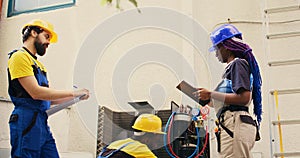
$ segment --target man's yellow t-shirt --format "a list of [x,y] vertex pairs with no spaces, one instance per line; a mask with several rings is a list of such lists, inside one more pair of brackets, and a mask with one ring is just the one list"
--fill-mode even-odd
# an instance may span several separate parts
[[15,80],[13,79],[29,76],[34,76],[34,67],[36,68],[38,67],[42,70],[40,71],[46,72],[46,69],[42,63],[37,60],[35,56],[32,55],[23,48],[14,53],[13,54],[8,61],[8,67],[10,74],[11,80]]
[[[42,63],[37,60],[37,57],[32,54],[25,48],[21,48],[12,54],[11,55],[8,61],[9,89],[8,88],[9,94],[10,96],[20,98],[31,98],[31,97],[22,86],[19,81],[18,78],[29,76],[33,76],[38,73],[38,69],[40,69],[45,76],[46,78],[46,70]],[[44,84],[46,85],[41,85],[48,87],[48,84]]]
[[119,140],[112,143],[106,148],[111,149],[118,149],[125,144],[126,144],[130,142],[133,142],[129,144],[128,145],[121,149],[121,151],[125,152],[130,155],[136,158],[156,158],[156,157],[152,152],[147,146],[148,145],[143,144],[138,141],[134,140],[130,138],[126,138],[128,139]]

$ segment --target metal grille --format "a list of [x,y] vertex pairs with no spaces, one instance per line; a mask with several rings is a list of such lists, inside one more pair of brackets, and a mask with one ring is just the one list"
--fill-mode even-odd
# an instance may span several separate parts
[[[131,128],[133,121],[135,117],[135,112],[115,112],[103,106],[99,106],[98,109],[98,119],[97,140],[97,155],[100,155],[99,154],[103,148],[104,147],[108,144],[116,140],[124,139],[132,136],[133,132]],[[172,111],[168,110],[162,110],[157,112],[157,115],[162,119],[163,125],[165,125]],[[163,158],[169,158],[168,154],[166,152],[163,147],[154,151],[156,153],[158,157]]]

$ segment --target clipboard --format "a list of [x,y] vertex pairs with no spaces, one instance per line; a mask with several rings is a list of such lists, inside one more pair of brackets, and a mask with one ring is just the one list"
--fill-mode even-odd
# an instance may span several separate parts
[[80,99],[86,95],[87,94],[83,94],[83,95],[76,97],[75,98],[68,101],[62,103],[51,108],[47,110],[46,111],[46,112],[48,116],[49,118],[49,116],[62,110],[82,100]]
[[182,81],[175,87],[178,89],[182,92],[188,96],[196,102],[203,106],[207,105],[210,101],[211,100],[202,100],[198,99],[198,97],[193,95],[193,93],[197,91],[197,88],[194,87],[190,85],[190,84],[183,80],[184,81]]

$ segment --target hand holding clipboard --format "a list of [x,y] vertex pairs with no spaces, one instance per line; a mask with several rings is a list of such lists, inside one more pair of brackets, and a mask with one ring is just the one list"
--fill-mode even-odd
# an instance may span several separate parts
[[207,105],[210,101],[211,100],[200,100],[197,96],[196,97],[193,93],[197,91],[199,89],[195,88],[189,84],[185,81],[183,81],[181,82],[175,87],[185,94],[198,103],[203,106]]

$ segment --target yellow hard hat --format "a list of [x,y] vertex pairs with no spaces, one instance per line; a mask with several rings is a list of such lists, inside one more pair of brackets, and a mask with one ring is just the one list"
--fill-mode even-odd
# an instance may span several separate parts
[[54,31],[54,28],[52,24],[48,22],[38,19],[34,19],[23,26],[23,29],[28,26],[37,26],[45,30],[46,31],[48,31],[51,35],[50,43],[54,43],[57,42],[57,35]]
[[160,118],[158,116],[151,114],[141,114],[135,121],[134,126],[133,124],[132,128],[143,131],[144,132],[148,132],[161,134],[165,134],[165,133],[161,131],[162,126],[162,122]]

